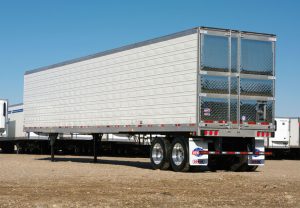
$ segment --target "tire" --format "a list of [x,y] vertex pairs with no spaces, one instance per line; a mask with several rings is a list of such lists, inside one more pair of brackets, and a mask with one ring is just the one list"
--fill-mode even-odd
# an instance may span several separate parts
[[229,163],[229,168],[227,168],[231,171],[238,172],[242,172],[246,170],[247,160],[247,156],[243,155],[235,155],[237,156],[232,156],[232,158],[230,162]]
[[231,164],[233,164],[232,159],[233,158],[222,156],[223,157],[217,156],[213,156],[213,155],[209,157],[208,167],[211,171],[224,170],[230,170]]
[[256,170],[258,167],[259,166],[251,166],[247,165],[248,167],[249,168],[245,171],[247,171],[251,172]]
[[175,172],[185,172],[189,171],[190,167],[189,162],[189,156],[188,145],[184,137],[179,137],[181,138],[175,138],[172,143],[171,147],[170,156],[170,160],[172,168]]
[[2,147],[2,152],[5,153],[11,154],[14,153],[14,144],[9,142],[5,142],[3,146]]
[[239,155],[241,156],[236,156],[238,161],[239,162],[237,162],[233,164],[231,164],[230,169],[231,171],[240,172],[252,172],[254,171],[259,167],[257,166],[248,165],[248,156],[244,155]]
[[167,170],[170,166],[169,156],[170,148],[170,142],[166,139],[159,138],[155,138],[151,143],[150,154],[151,166],[152,164],[153,169]]

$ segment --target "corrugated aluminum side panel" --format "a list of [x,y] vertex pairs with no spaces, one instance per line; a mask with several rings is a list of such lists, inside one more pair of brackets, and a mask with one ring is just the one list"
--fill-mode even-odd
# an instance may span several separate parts
[[196,123],[197,61],[197,33],[188,35],[107,55],[25,75],[24,80],[24,101],[25,127],[91,126],[153,124],[171,124]]

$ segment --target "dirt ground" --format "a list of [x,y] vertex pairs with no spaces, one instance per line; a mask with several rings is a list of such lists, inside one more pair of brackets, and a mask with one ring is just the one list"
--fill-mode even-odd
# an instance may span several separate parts
[[275,160],[267,161],[265,167],[259,169],[255,172],[246,172],[242,173],[218,171],[214,172],[200,172],[178,173],[168,171],[152,170],[148,158],[131,158],[101,157],[97,164],[93,164],[91,157],[58,156],[56,162],[50,162],[48,155],[10,155],[0,154],[0,207],[300,207],[300,160]]

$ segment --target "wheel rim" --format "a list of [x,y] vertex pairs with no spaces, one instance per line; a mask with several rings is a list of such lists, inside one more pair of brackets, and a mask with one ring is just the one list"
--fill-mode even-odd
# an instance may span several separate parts
[[153,162],[157,165],[161,163],[163,159],[163,149],[161,145],[162,144],[156,143],[153,147],[152,152],[152,156]]
[[176,143],[173,148],[172,151],[172,159],[174,163],[174,164],[178,166],[182,164],[184,160],[184,150],[183,146],[179,143]]

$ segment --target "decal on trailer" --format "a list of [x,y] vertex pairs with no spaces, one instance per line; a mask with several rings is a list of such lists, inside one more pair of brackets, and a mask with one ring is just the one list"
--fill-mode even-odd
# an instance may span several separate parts
[[244,114],[241,118],[242,121],[246,121],[246,116]]
[[211,114],[211,109],[209,108],[204,108],[203,110],[204,116],[210,116]]
[[198,147],[196,148],[192,151],[192,155],[197,156],[195,157],[200,157],[201,156],[200,151],[204,151],[202,147]]
[[189,141],[189,161],[191,166],[207,166],[208,162],[208,155],[206,154],[200,154],[201,151],[208,151],[208,146],[207,142],[203,139],[199,138],[190,138]]
[[254,153],[256,153],[252,155],[248,155],[248,165],[264,165],[265,157],[266,156],[262,154],[258,154],[264,152],[265,152],[264,143],[264,139],[256,139],[255,142],[255,148]]

